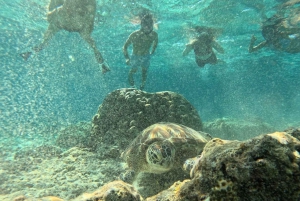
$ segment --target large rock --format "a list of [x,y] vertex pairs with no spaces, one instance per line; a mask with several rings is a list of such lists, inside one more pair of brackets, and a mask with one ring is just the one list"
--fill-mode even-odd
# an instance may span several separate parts
[[204,149],[202,156],[198,161],[191,173],[193,177],[194,188],[204,194],[208,194],[211,200],[243,200],[247,201],[272,200],[300,200],[300,173],[299,169],[300,161],[300,141],[296,138],[286,132],[274,132],[276,133],[262,135],[243,142],[239,141],[227,141],[216,138],[207,143]]
[[170,122],[182,124],[198,131],[202,130],[202,122],[195,108],[182,96],[176,93],[168,91],[153,93],[148,93],[143,91],[130,88],[130,89],[125,88],[123,89],[119,89],[114,91],[108,95],[100,106],[97,113],[93,118],[92,123],[92,132],[90,140],[91,146],[95,148],[99,143],[108,144],[114,144],[124,148],[137,136],[137,134],[152,124],[160,122]]
[[143,199],[139,194],[134,188],[133,186],[122,181],[114,181],[105,185],[99,189],[92,193],[85,193],[80,196],[73,201],[142,201]]
[[69,126],[65,128],[58,132],[58,136],[55,143],[58,146],[64,149],[69,149],[73,147],[88,147],[88,143],[87,139],[90,135],[91,131],[91,123],[89,122],[79,122],[79,123],[72,125]]
[[170,171],[162,174],[144,173],[140,174],[134,184],[139,193],[144,197],[149,197],[159,193],[173,185],[175,181],[181,181],[186,179],[189,178],[189,174],[181,169],[179,168]]
[[13,201],[64,201],[64,200],[58,197],[53,196],[49,196],[40,198],[34,198],[28,197],[28,198],[25,196],[19,196],[15,198],[14,197]]
[[198,193],[198,192],[194,190],[193,183],[191,180],[184,180],[181,182],[179,181],[174,183],[170,188],[159,193],[158,194],[147,198],[146,201],[193,201],[205,200],[208,196],[202,195]]

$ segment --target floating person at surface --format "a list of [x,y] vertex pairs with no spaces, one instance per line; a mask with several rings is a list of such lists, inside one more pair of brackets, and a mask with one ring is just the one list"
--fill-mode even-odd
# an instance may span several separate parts
[[284,3],[280,4],[279,5],[274,7],[277,11],[277,15],[285,16],[285,24],[290,26],[295,27],[299,26],[300,18],[300,8],[299,3],[300,5],[300,0],[287,0],[289,1],[284,1]]
[[183,56],[186,56],[192,50],[194,50],[195,56],[195,60],[197,64],[199,67],[203,67],[207,64],[217,64],[218,60],[214,51],[212,50],[214,49],[220,53],[224,54],[224,49],[216,42],[214,34],[214,30],[213,28],[203,27],[197,26],[195,29],[197,33],[198,33],[196,37],[189,42],[183,52]]
[[[123,52],[126,60],[126,64],[132,66],[129,72],[128,79],[130,86],[134,87],[135,83],[134,82],[133,76],[137,71],[139,67],[141,67],[142,73],[142,79],[140,89],[143,90],[145,86],[147,76],[147,72],[150,65],[150,60],[152,55],[154,54],[158,44],[158,35],[153,29],[154,22],[153,17],[149,12],[145,14],[141,15],[141,26],[140,30],[135,31],[130,34],[123,47]],[[128,48],[132,43],[133,47],[133,51],[131,57],[129,57]]]
[[[102,67],[102,74],[110,71],[109,67],[103,58],[100,52],[97,48],[94,39],[90,36],[94,28],[94,20],[96,12],[96,0],[51,0],[49,6],[49,12],[47,15],[47,20],[49,23],[48,28],[44,35],[43,41],[38,45],[32,48],[36,52],[38,52],[45,48],[45,47],[53,36],[60,30],[65,30],[71,32],[78,32],[82,38],[86,41],[93,50],[97,61]],[[33,52],[26,52],[21,54],[21,55],[26,61]]]
[[286,1],[286,2],[281,4],[280,7],[281,8],[282,8],[295,5],[295,4],[299,4],[300,2],[300,0],[290,0]]
[[253,34],[252,36],[249,47],[249,53],[251,53],[259,50],[265,47],[270,47],[276,50],[284,51],[290,53],[299,53],[300,51],[300,28],[290,27],[288,27],[286,23],[285,18],[275,15],[270,18],[268,18],[264,23],[263,21],[262,30],[262,34],[265,40],[257,45],[258,46],[254,46],[255,40],[256,42],[256,38]]

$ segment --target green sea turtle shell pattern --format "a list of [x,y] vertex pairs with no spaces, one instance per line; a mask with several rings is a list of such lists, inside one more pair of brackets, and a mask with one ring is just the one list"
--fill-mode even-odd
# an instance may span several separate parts
[[202,132],[198,132],[190,128],[183,125],[172,123],[164,122],[154,124],[143,130],[141,134],[136,137],[134,141],[130,144],[122,155],[123,159],[127,162],[129,168],[139,172],[139,171],[152,172],[149,168],[146,159],[146,151],[149,146],[150,145],[155,142],[167,140],[174,145],[176,151],[174,160],[176,165],[182,166],[185,160],[189,158],[194,157],[200,153],[207,142],[212,139],[210,135],[206,133]]

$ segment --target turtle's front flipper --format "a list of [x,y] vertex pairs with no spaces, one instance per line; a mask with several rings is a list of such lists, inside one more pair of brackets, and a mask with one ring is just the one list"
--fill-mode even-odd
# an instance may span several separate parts
[[193,158],[190,158],[185,161],[183,165],[183,169],[185,172],[190,173],[194,166],[201,157],[201,155],[199,155]]
[[127,171],[121,174],[120,174],[119,178],[123,181],[127,183],[131,183],[129,184],[133,183],[133,182],[135,179],[137,175],[136,174],[134,170],[127,170]]

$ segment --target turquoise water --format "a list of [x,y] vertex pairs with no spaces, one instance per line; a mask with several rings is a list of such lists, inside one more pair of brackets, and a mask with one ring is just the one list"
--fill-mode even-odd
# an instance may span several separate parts
[[[283,127],[290,123],[299,122],[299,91],[300,81],[299,54],[290,54],[269,49],[265,49],[250,55],[247,50],[251,35],[255,34],[259,41],[263,39],[260,33],[260,11],[256,7],[261,5],[254,1],[237,3],[218,1],[121,1],[98,1],[97,15],[94,31],[92,35],[104,57],[109,64],[112,71],[106,74],[102,75],[91,51],[77,33],[59,32],[51,41],[45,49],[25,62],[18,54],[38,43],[47,27],[45,17],[48,2],[30,1],[2,1],[1,6],[1,51],[1,128],[2,132],[12,132],[17,135],[26,134],[27,130],[35,129],[39,126],[52,126],[58,124],[67,124],[90,120],[106,95],[114,89],[128,87],[127,76],[129,69],[125,64],[121,49],[128,35],[140,27],[129,22],[128,18],[132,17],[141,7],[148,8],[154,13],[158,24],[159,44],[156,54],[152,59],[145,91],[152,92],[168,90],[180,93],[188,99],[196,108],[204,121],[225,117],[244,118],[259,118],[267,122]],[[180,55],[188,41],[189,35],[188,28],[195,24],[200,25],[216,26],[223,29],[223,34],[217,39],[227,53],[216,55],[225,62],[214,66],[208,65],[202,69],[198,68],[191,54],[185,58]],[[267,1],[265,5],[266,14],[271,15],[276,11],[272,8],[278,1]]]
[[[252,33],[256,35],[258,42],[263,40],[260,29],[263,13],[269,17],[276,12],[275,6],[284,1],[251,1],[197,0],[144,0],[138,1],[98,0],[94,31],[92,35],[97,45],[112,70],[103,76],[92,51],[77,33],[71,33],[64,31],[57,33],[46,48],[25,62],[18,54],[27,51],[41,40],[44,32],[47,28],[46,14],[48,1],[28,0],[0,0],[0,84],[1,93],[0,100],[0,137],[6,140],[15,139],[13,145],[18,146],[19,141],[53,135],[65,126],[83,121],[91,121],[106,95],[116,89],[129,87],[127,75],[130,68],[125,64],[122,47],[129,34],[135,30],[139,29],[139,25],[134,24],[129,21],[142,8],[148,8],[155,16],[159,38],[158,48],[151,60],[145,91],[152,93],[162,91],[172,91],[183,95],[198,111],[203,121],[212,121],[218,118],[232,118],[249,120],[258,119],[273,126],[279,131],[293,125],[299,125],[300,119],[300,54],[291,54],[267,48],[251,54],[248,53],[248,47]],[[225,54],[216,54],[222,62],[216,65],[207,65],[201,69],[196,65],[192,52],[186,57],[182,57],[182,53],[191,36],[189,29],[194,25],[212,26],[223,29],[223,33],[216,39],[225,50]],[[135,76],[138,81],[140,77],[139,73]],[[20,140],[18,136],[27,136]]]

